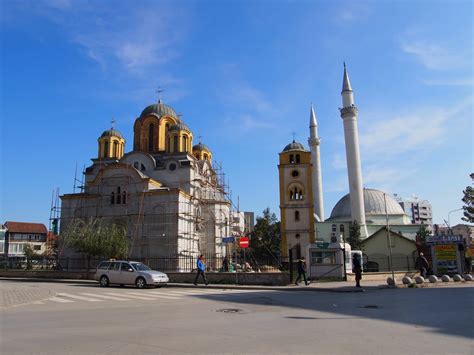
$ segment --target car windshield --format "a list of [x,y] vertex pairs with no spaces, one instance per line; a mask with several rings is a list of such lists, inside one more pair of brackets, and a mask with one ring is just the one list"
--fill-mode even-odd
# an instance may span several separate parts
[[141,263],[133,263],[132,265],[135,270],[139,271],[143,271],[152,270],[149,267]]

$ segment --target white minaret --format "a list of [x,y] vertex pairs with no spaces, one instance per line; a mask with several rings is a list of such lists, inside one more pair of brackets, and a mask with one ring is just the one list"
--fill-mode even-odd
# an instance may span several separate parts
[[308,143],[310,147],[311,153],[312,175],[313,197],[314,208],[314,212],[316,216],[318,221],[324,221],[324,207],[323,200],[322,179],[321,174],[320,151],[320,140],[318,136],[316,116],[314,110],[313,106],[311,103],[310,120],[310,138],[308,139]]
[[344,67],[343,85],[341,95],[342,95],[343,107],[340,111],[341,117],[343,119],[345,140],[346,154],[347,163],[351,210],[351,215],[352,221],[356,220],[360,225],[361,237],[367,237],[363,191],[363,182],[361,170],[361,166],[357,120],[358,110],[354,103],[353,93],[344,62]]

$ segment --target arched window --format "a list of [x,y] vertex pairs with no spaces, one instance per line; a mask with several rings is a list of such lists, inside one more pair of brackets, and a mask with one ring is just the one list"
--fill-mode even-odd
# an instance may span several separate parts
[[125,190],[122,195],[122,203],[125,204],[126,204],[126,197],[127,195]]
[[295,221],[299,221],[300,219],[300,213],[299,211],[295,211],[294,215],[295,219]]
[[153,147],[154,149],[154,125],[152,122],[149,126],[148,137],[148,150],[149,152],[153,152],[154,151]]
[[105,140],[104,145],[103,157],[106,158],[108,157],[108,153],[109,147],[108,141],[106,141]]
[[183,136],[182,146],[182,150],[183,152],[187,152],[187,144],[188,140],[187,136]]
[[296,154],[296,164],[300,164],[300,155],[298,154]]
[[290,154],[289,157],[290,164],[294,164],[294,155],[292,154]]
[[203,154],[203,158],[204,160],[208,160],[208,155],[207,154]]
[[113,142],[113,147],[114,157],[118,157],[118,142],[116,141]]
[[117,187],[117,195],[116,202],[117,204],[121,204],[121,191],[120,187]]
[[340,224],[340,225],[339,229],[340,233],[344,233],[344,224]]
[[111,194],[111,204],[115,204],[115,194],[113,191]]
[[179,142],[179,138],[178,136],[174,136],[173,139],[173,150],[176,154],[178,152]]
[[337,232],[337,228],[336,224],[332,224],[332,232]]
[[303,200],[303,193],[302,189],[301,189],[296,186],[295,187],[290,189],[290,200]]

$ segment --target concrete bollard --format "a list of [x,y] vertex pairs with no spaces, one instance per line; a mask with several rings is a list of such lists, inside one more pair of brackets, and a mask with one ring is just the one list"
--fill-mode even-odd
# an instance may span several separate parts
[[442,281],[445,282],[450,282],[451,280],[451,278],[447,275],[443,275],[441,278]]
[[453,280],[456,282],[459,282],[463,280],[463,277],[461,275],[457,274],[453,276]]
[[432,274],[429,278],[430,283],[435,283],[439,282],[439,280],[437,276],[433,275]]
[[392,279],[392,277],[388,277],[387,280],[387,284],[390,286],[395,286],[397,284],[397,280],[396,279]]
[[418,284],[422,284],[426,281],[425,280],[422,276],[416,276],[415,278],[415,282]]
[[407,276],[404,276],[402,280],[402,283],[405,285],[409,285],[413,283],[413,282],[411,278]]
[[464,280],[467,281],[473,281],[473,276],[470,274],[465,274],[464,276]]

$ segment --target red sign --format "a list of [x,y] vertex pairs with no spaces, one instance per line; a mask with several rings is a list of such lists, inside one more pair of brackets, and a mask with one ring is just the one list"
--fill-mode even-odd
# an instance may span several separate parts
[[242,248],[248,248],[249,246],[249,238],[247,237],[241,237],[239,241],[239,246]]

